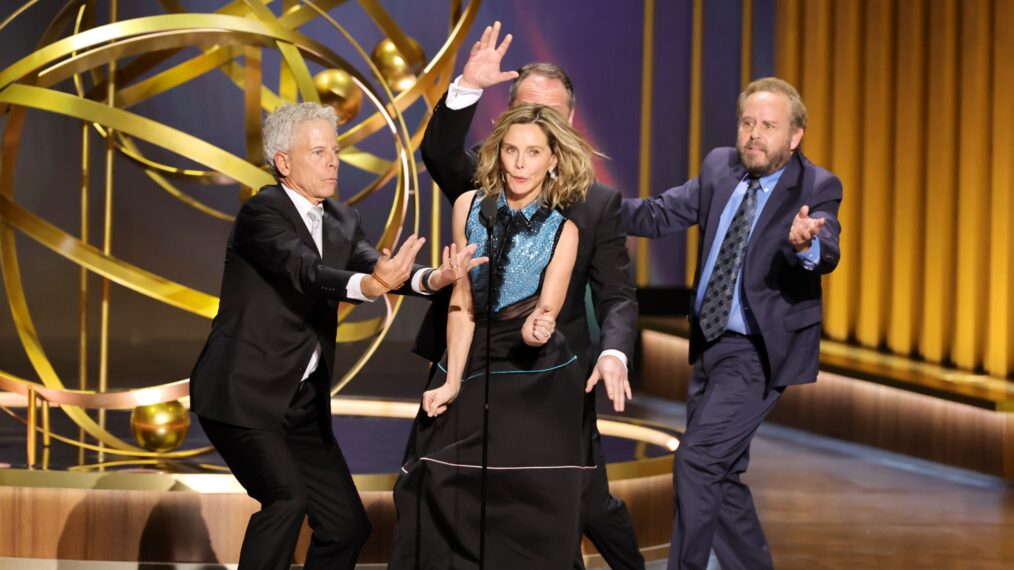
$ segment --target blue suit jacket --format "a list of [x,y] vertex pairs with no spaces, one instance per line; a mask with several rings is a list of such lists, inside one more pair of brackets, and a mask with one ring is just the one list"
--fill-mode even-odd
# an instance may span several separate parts
[[[842,185],[837,177],[807,160],[797,150],[790,159],[780,180],[761,213],[748,244],[741,278],[742,294],[748,316],[757,326],[763,339],[769,388],[816,381],[822,314],[820,275],[834,270],[840,258],[838,210],[842,196]],[[700,273],[708,252],[720,244],[713,244],[720,216],[735,188],[746,174],[735,148],[714,149],[704,160],[698,177],[656,196],[642,200],[625,200],[622,206],[623,224],[629,235],[656,237],[699,225],[701,233],[694,287],[699,287]],[[820,233],[820,261],[812,271],[804,269],[787,237],[793,219],[803,205],[809,205],[811,216],[825,218],[826,222]],[[706,344],[691,306],[690,361],[695,362]]]

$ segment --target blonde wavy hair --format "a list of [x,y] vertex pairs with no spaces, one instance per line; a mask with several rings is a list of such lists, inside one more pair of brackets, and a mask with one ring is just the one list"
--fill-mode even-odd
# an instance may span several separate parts
[[505,176],[500,157],[501,144],[511,126],[517,124],[534,124],[540,127],[547,137],[549,149],[557,157],[556,178],[547,175],[543,182],[539,198],[542,204],[552,208],[565,208],[585,198],[588,188],[596,180],[591,158],[595,150],[556,111],[544,105],[524,104],[512,108],[500,116],[492,132],[479,151],[475,181],[480,194],[498,196],[504,192]]

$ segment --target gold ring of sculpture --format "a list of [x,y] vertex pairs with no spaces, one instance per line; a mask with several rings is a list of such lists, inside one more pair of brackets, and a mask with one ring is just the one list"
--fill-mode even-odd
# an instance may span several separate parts
[[[18,333],[42,384],[0,373],[12,385],[23,385],[54,401],[87,433],[109,448],[106,452],[140,456],[185,457],[207,449],[155,454],[125,443],[96,423],[81,408],[122,407],[175,399],[187,380],[117,393],[116,406],[110,406],[105,393],[67,390],[53,368],[38,337],[25,299],[15,247],[15,229],[91,272],[159,301],[210,319],[218,311],[216,298],[112,257],[38,217],[14,201],[14,177],[19,135],[29,108],[70,116],[116,132],[118,149],[154,178],[167,174],[198,181],[240,183],[253,189],[274,181],[262,168],[186,133],[122,109],[47,88],[71,76],[83,96],[77,74],[124,57],[197,45],[207,47],[202,55],[121,91],[117,104],[126,107],[195,77],[203,69],[210,71],[235,58],[236,46],[253,44],[278,49],[291,70],[304,100],[318,100],[303,57],[324,66],[345,68],[378,109],[374,115],[340,135],[343,161],[379,176],[348,202],[355,203],[372,194],[397,174],[395,194],[379,247],[389,247],[398,240],[410,196],[416,201],[414,227],[418,230],[419,200],[417,169],[412,154],[420,142],[425,123],[410,135],[401,112],[423,95],[428,107],[447,86],[455,53],[479,6],[475,0],[457,18],[447,41],[413,87],[395,97],[360,45],[325,12],[337,1],[307,2],[277,18],[258,2],[233,2],[215,14],[171,14],[126,20],[79,32],[80,16],[74,35],[47,44],[0,72],[0,115],[9,114],[4,134],[0,181],[0,265]],[[346,37],[367,62],[391,104],[386,106],[362,74],[325,46],[293,29],[317,16],[321,16]],[[335,394],[361,369],[383,339],[401,302],[385,298],[386,316],[352,324],[346,321],[350,308],[342,307],[339,336],[342,343],[374,337],[370,347],[335,387]],[[133,143],[133,138],[145,140],[203,164],[212,170],[198,171],[162,165],[144,157]],[[386,127],[394,137],[399,160],[389,161],[357,150],[354,144]],[[407,45],[408,41],[376,2],[362,3],[396,44]],[[279,104],[280,98],[262,86],[262,106],[269,111]],[[185,202],[207,214],[226,219],[225,215],[188,198]],[[83,7],[82,1],[71,1],[53,23]],[[159,185],[181,200],[185,195],[162,178]],[[35,2],[30,2],[0,25],[1,29]],[[239,16],[248,10],[260,20]],[[460,12],[460,2],[453,2],[455,12]]]

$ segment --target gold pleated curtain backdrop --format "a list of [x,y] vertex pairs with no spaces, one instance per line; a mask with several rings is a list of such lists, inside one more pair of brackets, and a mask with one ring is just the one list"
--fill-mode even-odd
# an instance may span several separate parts
[[840,218],[843,226],[841,267],[825,279],[825,330],[831,338],[1002,377],[1014,377],[1014,200],[1014,0],[777,0],[776,73],[798,87],[809,109],[809,124],[803,145],[806,156],[840,176],[845,188]]

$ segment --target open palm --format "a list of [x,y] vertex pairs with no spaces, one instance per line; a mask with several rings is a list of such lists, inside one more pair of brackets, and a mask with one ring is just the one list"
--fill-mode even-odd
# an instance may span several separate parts
[[493,26],[486,26],[480,40],[473,45],[469,58],[465,64],[459,86],[463,87],[483,89],[518,77],[517,71],[501,71],[501,63],[512,40],[512,36],[507,34],[500,45],[496,45],[501,25],[498,20]]

